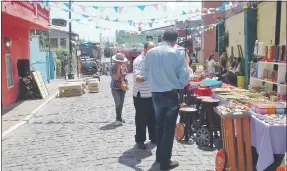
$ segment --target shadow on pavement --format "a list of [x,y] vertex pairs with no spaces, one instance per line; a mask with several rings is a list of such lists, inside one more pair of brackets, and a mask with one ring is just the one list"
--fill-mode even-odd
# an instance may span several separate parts
[[111,123],[110,123],[106,125],[99,128],[101,130],[109,130],[116,129],[118,127],[123,126],[121,125],[116,126],[115,123],[115,122]]
[[[147,149],[145,150],[138,149],[136,145],[132,148],[124,152],[123,153],[119,158],[118,161],[121,164],[127,166],[134,169],[136,171],[143,171],[143,169],[139,168],[137,165],[141,163],[143,159],[147,158],[148,157],[152,156],[152,154],[151,150],[156,147],[155,146],[155,145],[148,143],[147,145]],[[149,171],[153,171],[158,170],[158,168],[154,162],[149,170]]]
[[1,115],[4,115],[12,110],[23,103],[24,101],[25,100],[20,100],[22,101],[19,101],[7,107],[3,108],[1,108]]

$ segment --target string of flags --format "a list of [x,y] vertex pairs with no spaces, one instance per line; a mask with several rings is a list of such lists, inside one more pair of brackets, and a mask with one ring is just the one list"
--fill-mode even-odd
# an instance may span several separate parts
[[[108,15],[102,20],[113,22],[123,22],[127,23],[131,26],[136,26],[136,23],[140,28],[143,24],[143,26],[149,26],[151,29],[154,23],[168,23],[172,24],[174,23],[174,19],[168,18],[170,19],[166,19],[169,17],[154,18],[150,19],[145,19],[140,21],[136,20],[119,20],[119,18],[111,19]],[[193,16],[189,16],[189,19],[196,18],[194,17],[202,16],[210,14],[212,14],[226,10],[226,9],[221,7],[226,6],[226,4],[224,3],[218,8],[208,8],[210,9],[205,8],[201,9],[196,9],[188,13],[184,11],[180,15],[174,16],[171,18],[175,17],[177,18],[181,16],[187,15],[194,14]],[[98,16],[90,16],[79,12],[71,11],[82,16],[84,18],[80,19],[71,19],[78,22],[86,20],[89,21],[94,21],[98,20]],[[237,3],[236,6],[234,5],[231,7],[234,8],[241,7],[245,4],[239,3]],[[64,10],[66,10],[57,6],[53,6]]]
[[[149,31],[147,30],[140,31],[136,30],[128,30],[114,29],[102,27],[84,23],[78,23],[80,24],[87,25],[91,26],[91,27],[99,30],[110,31],[117,31],[120,35],[124,35],[128,36],[132,34],[142,35],[147,34],[145,33]],[[194,35],[200,36],[200,35],[202,32],[212,30],[218,24],[222,22],[218,22],[214,24],[200,26],[196,26],[188,28],[176,28],[176,30],[184,30],[193,31],[195,32]],[[157,30],[160,31],[164,31],[162,30]]]

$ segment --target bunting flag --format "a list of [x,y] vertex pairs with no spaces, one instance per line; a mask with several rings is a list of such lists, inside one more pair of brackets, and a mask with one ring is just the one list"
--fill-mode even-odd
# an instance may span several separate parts
[[114,7],[115,12],[118,13],[119,7],[115,6],[117,7]]
[[144,11],[144,10],[146,6],[144,5],[139,5],[141,6],[137,6],[140,10]]
[[106,16],[105,20],[110,20],[108,16]]
[[153,7],[157,9],[155,10],[158,10],[158,4],[154,4]]
[[119,14],[121,14],[123,9],[123,7],[119,7]]
[[[134,26],[140,22],[145,23],[149,25],[150,22],[155,23],[162,23],[167,21],[174,20],[179,17],[184,15],[187,16],[187,15],[190,20],[195,17],[203,15],[215,13],[220,11],[224,4],[226,5],[228,3],[222,3],[222,5],[218,8],[201,8],[203,9],[195,8],[194,10],[190,10],[190,12],[182,11],[182,13],[180,14],[162,17],[161,18],[143,19],[139,21],[133,21],[132,23]],[[83,14],[80,12],[75,12],[74,9],[70,10],[74,13],[78,14],[85,18],[93,18],[94,20],[101,19],[107,21],[114,22],[124,22],[130,25],[132,24],[127,20],[119,20],[119,18],[109,18],[109,20],[106,20],[107,16],[106,14],[106,16],[101,13],[100,12],[100,16],[92,15]],[[151,6],[155,7],[154,6],[158,7],[158,5],[164,10],[168,7],[164,4],[151,4],[153,5],[142,5],[142,7]],[[245,3],[234,3],[232,4],[232,8],[243,7],[244,4],[247,4]],[[97,9],[101,12],[104,12],[107,7],[89,6],[95,9]],[[117,6],[112,8],[119,14],[122,13],[123,7],[119,7]],[[55,6],[55,3],[50,3],[49,6],[53,6],[61,9],[65,11],[69,11],[67,9],[58,7],[59,6]],[[62,3],[67,7],[69,7],[69,3]],[[85,8],[80,8],[84,11],[88,7],[82,6]],[[135,7],[139,8],[139,5]],[[143,9],[142,11],[146,8],[141,8]],[[189,15],[193,14],[190,17]],[[81,6],[77,5],[80,7],[82,7]],[[41,4],[38,2],[37,2],[37,3]],[[223,10],[225,10],[224,7]]]
[[70,4],[68,3],[63,3],[69,10],[70,8]]
[[153,23],[151,22],[149,23],[148,23],[151,28],[152,28]]
[[[189,30],[196,31],[191,35],[192,37],[199,36],[204,32],[214,28],[217,24],[222,23],[220,22],[217,23],[203,26],[202,26],[187,28],[178,28],[175,30]],[[121,34],[128,34],[126,35],[135,34],[145,34],[147,30],[139,31],[135,30],[131,31],[127,30],[122,30],[122,29],[117,31]],[[104,30],[115,30],[117,29],[107,28],[101,27],[96,25],[96,26],[92,26],[94,27],[97,29]],[[78,22],[78,23],[91,26],[93,25],[89,24],[85,24],[81,22]],[[202,28],[206,28],[207,29],[202,29]]]
[[97,10],[99,7],[97,6],[92,6],[93,8]]
[[90,16],[83,14],[81,15],[85,18],[88,18]]
[[85,12],[86,11],[86,7],[82,5],[79,5],[79,6],[82,10],[83,11]]
[[132,20],[128,20],[129,25],[132,25],[133,21]]

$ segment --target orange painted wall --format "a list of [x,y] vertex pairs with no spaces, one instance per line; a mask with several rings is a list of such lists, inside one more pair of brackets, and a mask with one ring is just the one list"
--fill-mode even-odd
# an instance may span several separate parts
[[[1,82],[2,80],[1,86],[2,92],[1,96],[2,102],[3,107],[6,107],[12,104],[16,101],[19,91],[19,85],[18,87],[19,81],[17,66],[17,60],[20,59],[29,59],[29,31],[28,26],[24,27],[25,24],[21,23],[21,21],[24,22],[23,20],[13,20],[16,18],[9,15],[3,15],[3,11],[2,13],[2,19],[1,23],[2,27],[1,31],[2,33],[1,42],[1,49],[2,47],[1,56]],[[14,85],[10,88],[7,87],[6,70],[5,54],[7,54],[8,53],[12,54],[11,55],[11,59],[13,74],[13,81]],[[5,48],[4,43],[4,39],[5,37],[9,37],[12,41],[12,45],[10,51],[10,52]],[[13,21],[15,22],[10,22]]]

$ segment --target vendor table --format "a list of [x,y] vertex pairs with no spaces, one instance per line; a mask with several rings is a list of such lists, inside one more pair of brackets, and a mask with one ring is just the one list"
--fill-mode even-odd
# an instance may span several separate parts
[[[251,142],[251,146],[255,147],[258,154],[258,159],[257,163],[256,168],[258,171],[262,171],[265,169],[274,162],[274,155],[272,154],[284,154],[287,152],[286,147],[286,124],[282,125],[270,125],[260,120],[254,116],[255,114],[256,113],[252,112],[252,116],[250,120],[250,130]],[[220,104],[224,104],[228,102],[227,100],[222,98],[218,95],[214,93],[212,94],[213,98],[218,99],[220,100]]]

